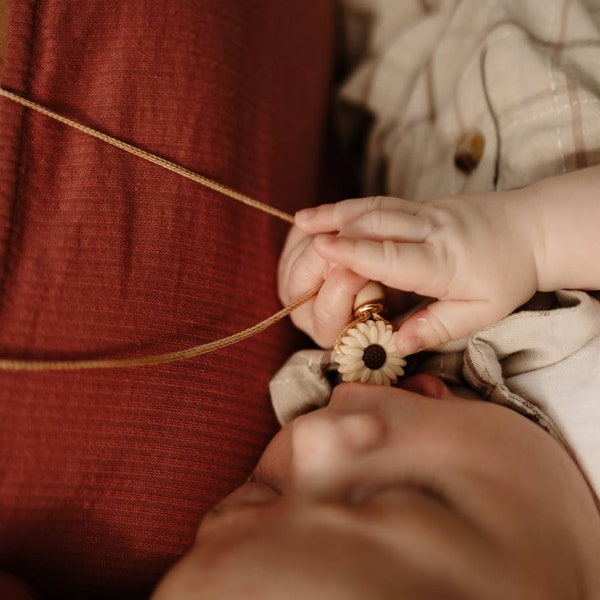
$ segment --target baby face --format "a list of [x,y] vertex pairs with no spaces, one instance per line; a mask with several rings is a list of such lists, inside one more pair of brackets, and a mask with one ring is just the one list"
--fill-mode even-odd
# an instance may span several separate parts
[[336,387],[328,407],[306,415],[282,429],[267,448],[249,481],[212,509],[202,521],[194,546],[164,579],[154,598],[306,598],[317,599],[442,598],[591,598],[599,595],[600,522],[591,492],[569,455],[543,430],[511,410],[452,391],[436,378],[422,375],[407,379],[401,389],[349,384]]

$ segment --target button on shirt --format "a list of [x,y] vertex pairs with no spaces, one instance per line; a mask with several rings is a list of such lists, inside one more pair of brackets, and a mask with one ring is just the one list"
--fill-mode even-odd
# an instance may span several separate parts
[[[550,176],[590,166],[600,159],[600,38],[600,0],[439,0],[435,2],[383,0],[344,0],[348,59],[353,66],[339,93],[342,102],[368,112],[374,121],[368,137],[363,192],[368,195],[385,193],[410,199],[517,188]],[[358,134],[350,125],[346,132],[349,139]]]

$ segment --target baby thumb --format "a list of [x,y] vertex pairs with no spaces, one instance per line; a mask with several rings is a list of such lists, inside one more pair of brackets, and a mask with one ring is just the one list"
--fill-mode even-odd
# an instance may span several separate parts
[[445,342],[458,339],[494,322],[499,318],[491,314],[489,303],[481,301],[460,300],[452,301],[436,301],[410,315],[402,324],[397,333],[396,343],[399,351],[404,357],[425,349],[431,349]]

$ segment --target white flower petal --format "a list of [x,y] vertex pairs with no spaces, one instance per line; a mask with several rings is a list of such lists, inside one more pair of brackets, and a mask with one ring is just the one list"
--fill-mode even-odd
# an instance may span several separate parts
[[348,331],[348,336],[352,336],[353,342],[362,346],[365,347],[369,344],[369,340],[366,335],[359,330],[355,327],[354,327]]
[[365,363],[361,360],[355,360],[355,361],[344,363],[340,363],[340,366],[338,367],[338,371],[343,372],[348,372],[356,370],[361,370],[365,368]]
[[349,373],[343,373],[342,376],[342,380],[345,382],[349,383],[357,381],[360,379],[364,372],[361,370],[357,370],[359,371],[353,371]]
[[406,366],[404,365],[391,365],[390,363],[389,367],[399,376],[404,374],[404,371],[403,366]]
[[340,354],[347,356],[358,357],[362,358],[364,354],[364,347],[359,347],[341,346],[340,349]]
[[379,343],[384,347],[387,349],[388,345],[392,342],[392,337],[393,333],[391,329],[389,327],[380,337]]
[[370,331],[369,336],[370,344],[379,344],[379,333],[375,323],[370,323]]
[[352,365],[357,365],[357,368],[362,368],[364,364],[362,357],[358,357],[349,355],[337,355],[336,359],[339,365],[349,366]]
[[341,347],[346,346],[351,347],[362,348],[364,345],[362,341],[356,338],[349,335],[346,335],[340,340],[339,345]]
[[388,353],[386,364],[389,364],[394,366],[398,366],[402,367],[406,365],[406,360],[398,355],[392,355]]
[[400,375],[404,373],[401,369],[401,373],[397,373],[393,368],[386,364],[381,369],[391,382],[395,382],[397,379],[399,374]]
[[396,355],[400,356],[396,348],[395,343],[391,342],[389,342],[386,344],[381,346],[385,349],[387,355]]
[[347,370],[344,372],[338,371],[344,381],[354,381],[359,380],[364,372],[364,368],[356,370]]
[[361,383],[370,383],[371,381],[371,376],[373,372],[372,370],[366,367],[365,367],[361,375],[360,380]]
[[357,324],[356,328],[367,337],[368,343],[373,343],[372,332],[372,328],[368,325],[373,323],[371,322],[362,322]]
[[347,366],[355,364],[360,364],[362,361],[362,357],[360,357],[349,355],[337,354],[336,359],[337,363],[342,366]]
[[343,365],[338,368],[338,373],[342,374],[343,375],[353,373],[361,373],[364,369],[364,364],[363,366],[353,365]]

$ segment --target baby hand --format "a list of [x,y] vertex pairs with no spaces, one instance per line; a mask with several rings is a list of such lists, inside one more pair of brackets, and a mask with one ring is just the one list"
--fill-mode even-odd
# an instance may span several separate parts
[[368,280],[346,268],[329,262],[316,252],[313,242],[313,236],[306,234],[294,226],[289,233],[279,264],[278,287],[280,299],[286,305],[300,297],[318,285],[322,284],[317,296],[293,312],[291,318],[295,325],[310,336],[316,343],[325,348],[332,347],[339,334],[351,318],[355,296],[364,287]]
[[[534,246],[537,230],[536,219],[522,213],[523,194],[518,190],[442,198],[419,203],[388,197],[379,197],[349,200],[299,212],[296,216],[297,238],[307,233],[315,238],[302,237],[303,252],[311,255],[315,271],[312,275],[316,283],[318,269],[322,277],[328,265],[337,265],[336,269],[342,274],[344,289],[337,292],[343,298],[369,278],[394,288],[434,298],[434,302],[412,315],[400,327],[397,340],[399,350],[405,355],[460,337],[499,320],[528,300],[537,290],[537,273]],[[329,315],[335,308],[331,305],[323,308],[319,328],[326,331]],[[329,289],[327,295],[333,301],[337,291]],[[295,274],[295,278],[307,278],[309,273]],[[363,279],[352,279],[350,272]]]

